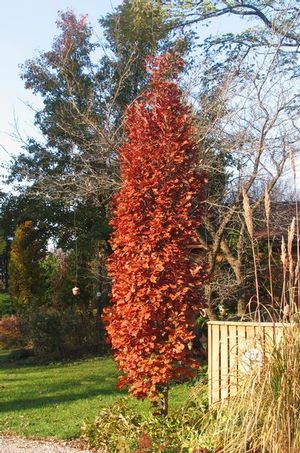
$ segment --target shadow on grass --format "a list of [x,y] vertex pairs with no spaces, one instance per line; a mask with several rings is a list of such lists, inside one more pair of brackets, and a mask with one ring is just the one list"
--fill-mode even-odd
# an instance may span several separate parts
[[112,356],[107,354],[108,355],[90,354],[82,355],[77,357],[73,357],[67,358],[63,360],[41,360],[36,357],[31,355],[30,357],[22,359],[15,359],[13,356],[16,351],[12,351],[0,350],[0,370],[6,370],[20,368],[20,369],[29,368],[59,367],[68,365],[70,366],[82,363],[82,362],[98,360],[106,360],[112,358]]
[[121,391],[117,391],[115,387],[106,389],[100,389],[88,390],[83,392],[79,392],[74,394],[64,394],[52,396],[46,396],[34,398],[22,399],[18,399],[10,401],[4,402],[0,402],[0,414],[4,412],[11,412],[23,410],[44,408],[53,405],[58,405],[60,404],[74,402],[79,400],[83,400],[98,396],[116,396],[116,394],[121,395],[127,392]]
[[21,367],[19,362],[11,362],[7,360],[7,353],[0,353],[0,377],[1,381],[0,390],[0,413],[43,408],[90,399],[97,397],[105,399],[115,396],[119,396],[126,392],[121,392],[116,389],[117,377],[117,373],[113,362],[106,357],[102,358],[98,357],[94,360],[86,362],[83,360],[65,363],[64,362],[54,363],[50,365],[32,364],[23,363]]
[[[60,370],[66,374],[59,376],[58,374],[52,375],[52,379],[55,379],[59,387],[65,387],[69,385],[91,385],[103,382],[107,385],[109,383],[117,383],[117,372],[113,371],[105,371],[105,373],[101,374],[91,371],[89,375],[89,370],[86,370],[86,376],[83,372],[79,377],[74,371],[73,377],[71,372],[64,372],[67,370]],[[23,374],[19,373],[19,370],[17,369],[15,374],[12,374],[12,376],[5,374],[5,379],[0,379],[0,383],[2,380],[5,384],[16,385],[30,385],[34,382],[34,386],[41,386],[45,385],[48,389],[52,388],[52,384],[45,383],[45,380],[49,377],[44,370],[37,372],[39,373],[30,372],[30,370]]]

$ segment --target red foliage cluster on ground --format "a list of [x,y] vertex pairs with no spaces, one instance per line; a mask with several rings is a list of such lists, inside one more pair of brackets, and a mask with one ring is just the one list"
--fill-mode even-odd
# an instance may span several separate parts
[[183,61],[169,52],[162,57],[149,59],[148,66],[150,77],[148,88],[142,98],[136,101],[128,108],[126,118],[127,141],[120,149],[121,170],[123,185],[114,201],[114,209],[112,246],[113,252],[109,266],[110,274],[113,278],[112,305],[105,313],[108,334],[120,369],[124,374],[119,380],[119,386],[128,385],[131,393],[140,398],[149,397],[154,399],[169,381],[192,376],[197,366],[187,345],[194,339],[193,327],[195,316],[204,304],[199,291],[205,277],[205,268],[191,264],[188,246],[197,240],[195,228],[201,224],[201,202],[203,198],[205,175],[197,173],[196,168],[198,161],[191,110],[183,104],[181,91],[178,85],[177,77]]
[[10,316],[5,316],[0,319],[0,347],[4,349],[8,349],[20,347],[25,345],[26,343],[24,339],[23,324],[20,318],[11,314]]

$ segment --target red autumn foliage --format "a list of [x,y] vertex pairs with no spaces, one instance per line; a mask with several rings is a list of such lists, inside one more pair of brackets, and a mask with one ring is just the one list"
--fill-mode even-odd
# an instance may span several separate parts
[[20,318],[11,314],[10,316],[5,316],[0,319],[0,346],[5,349],[9,349],[12,348],[25,346],[26,342],[24,339],[24,331],[23,333],[24,328],[23,324]]
[[154,399],[169,381],[193,376],[197,365],[187,345],[194,339],[193,327],[196,314],[204,304],[199,292],[205,277],[205,269],[191,264],[187,246],[196,241],[196,229],[201,223],[201,202],[203,198],[205,175],[197,173],[197,147],[193,138],[195,133],[191,111],[183,102],[177,79],[179,70],[184,62],[169,52],[162,57],[149,59],[148,66],[150,77],[148,88],[143,97],[128,107],[126,119],[127,141],[119,150],[123,185],[114,201],[114,209],[112,245],[113,253],[108,267],[113,280],[112,306],[105,311],[104,317],[116,360],[123,375],[119,380],[119,386],[129,386],[130,393],[140,398],[149,397]]

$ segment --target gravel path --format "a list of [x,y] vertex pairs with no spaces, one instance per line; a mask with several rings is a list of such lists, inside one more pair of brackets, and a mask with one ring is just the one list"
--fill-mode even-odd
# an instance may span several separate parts
[[3,453],[92,453],[87,450],[83,450],[78,447],[75,447],[74,444],[67,442],[61,442],[41,440],[32,440],[15,436],[4,435],[0,435],[0,452]]

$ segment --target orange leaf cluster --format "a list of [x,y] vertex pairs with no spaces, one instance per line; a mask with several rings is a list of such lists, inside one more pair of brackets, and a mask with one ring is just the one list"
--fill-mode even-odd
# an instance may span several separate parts
[[105,312],[104,318],[117,363],[123,375],[119,380],[119,386],[128,386],[131,393],[140,398],[156,398],[161,390],[170,380],[193,376],[197,364],[187,346],[194,338],[193,328],[195,316],[203,305],[199,289],[203,285],[205,270],[200,266],[192,267],[187,246],[196,241],[196,228],[201,224],[201,203],[203,199],[205,175],[197,173],[197,148],[194,138],[195,133],[192,116],[189,108],[182,103],[182,96],[177,79],[178,68],[182,65],[182,60],[169,53],[157,58],[148,59],[150,78],[148,89],[141,99],[136,101],[127,109],[126,126],[128,140],[119,150],[123,185],[114,201],[114,209],[112,245],[113,253],[108,267],[113,280],[112,305]]

